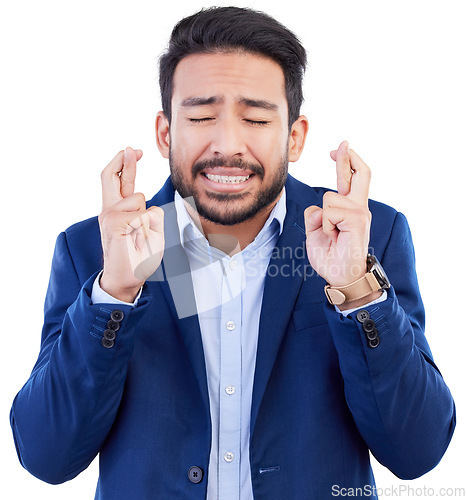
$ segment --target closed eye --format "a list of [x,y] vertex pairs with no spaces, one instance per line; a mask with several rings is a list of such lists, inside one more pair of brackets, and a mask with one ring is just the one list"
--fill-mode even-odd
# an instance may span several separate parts
[[192,123],[201,123],[209,121],[214,119],[215,118],[207,117],[205,118],[189,118],[189,121]]
[[[270,123],[270,121],[262,120],[258,120],[244,119],[245,122],[251,125],[256,126],[264,126]],[[203,118],[189,118],[190,123],[203,123],[214,120],[214,118],[210,117],[207,117]]]
[[246,122],[251,125],[258,126],[264,126],[270,123],[270,121],[260,120],[255,120],[245,119],[245,123]]

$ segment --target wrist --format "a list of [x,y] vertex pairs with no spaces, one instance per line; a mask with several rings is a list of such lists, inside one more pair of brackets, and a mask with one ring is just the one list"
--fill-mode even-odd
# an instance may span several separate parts
[[390,288],[390,283],[384,271],[375,256],[369,254],[367,258],[367,272],[363,277],[349,284],[342,286],[332,286],[328,284],[323,288],[328,300],[333,305],[341,306],[345,304],[344,308],[339,309],[344,310],[357,308],[369,303],[380,297],[380,291]]
[[342,304],[338,305],[338,309],[341,311],[345,311],[345,310],[361,308],[377,299],[382,295],[383,291],[376,291],[361,299],[351,301],[347,301]]
[[138,294],[142,284],[136,287],[121,287],[114,283],[106,276],[104,272],[101,276],[99,281],[99,285],[101,289],[109,295],[118,300],[123,302],[132,303],[134,302]]

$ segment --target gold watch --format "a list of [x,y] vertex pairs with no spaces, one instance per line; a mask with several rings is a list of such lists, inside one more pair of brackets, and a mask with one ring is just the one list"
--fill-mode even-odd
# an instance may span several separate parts
[[324,289],[328,301],[333,305],[340,305],[344,303],[364,298],[374,292],[390,288],[390,283],[382,267],[377,259],[374,255],[368,254],[367,259],[367,272],[363,277],[354,282],[342,287],[333,287],[327,283]]

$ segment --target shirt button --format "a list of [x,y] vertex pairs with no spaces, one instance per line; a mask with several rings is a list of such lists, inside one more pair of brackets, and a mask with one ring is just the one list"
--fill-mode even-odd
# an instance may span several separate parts
[[229,266],[231,270],[235,270],[237,268],[238,264],[239,263],[235,260],[231,260],[230,259]]
[[224,460],[227,462],[232,462],[234,459],[234,454],[232,452],[228,452],[224,454]]
[[233,321],[228,321],[226,324],[226,328],[230,331],[234,330],[236,325],[235,324]]
[[225,392],[229,395],[233,395],[234,394],[236,390],[234,386],[233,386],[230,385],[225,388]]

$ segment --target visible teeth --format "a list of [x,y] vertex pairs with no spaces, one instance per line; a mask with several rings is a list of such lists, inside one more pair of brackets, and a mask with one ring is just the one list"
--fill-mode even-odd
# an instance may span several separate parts
[[238,176],[220,175],[206,174],[208,173],[205,174],[209,180],[220,183],[239,183],[244,182],[249,179],[250,175],[244,176]]

